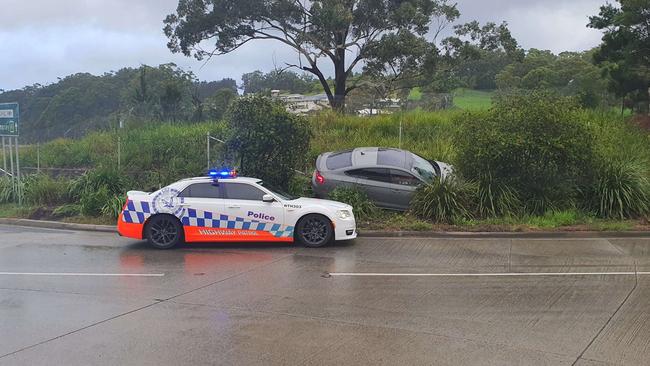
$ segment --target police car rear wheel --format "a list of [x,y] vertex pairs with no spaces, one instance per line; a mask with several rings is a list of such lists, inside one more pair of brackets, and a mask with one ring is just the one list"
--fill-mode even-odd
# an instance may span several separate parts
[[314,214],[305,216],[301,219],[297,226],[296,236],[298,241],[302,244],[308,247],[321,247],[331,242],[333,235],[333,230],[331,222],[325,216]]
[[167,215],[159,215],[151,218],[148,223],[146,229],[146,236],[150,244],[154,247],[160,249],[169,249],[181,243],[183,238],[183,231],[182,226],[177,218]]

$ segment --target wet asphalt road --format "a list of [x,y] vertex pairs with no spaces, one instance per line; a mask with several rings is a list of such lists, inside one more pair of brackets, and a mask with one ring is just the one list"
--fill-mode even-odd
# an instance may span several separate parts
[[[183,365],[480,365],[650,365],[650,275],[633,273],[650,271],[650,239],[441,239],[361,238],[352,243],[317,249],[270,245],[197,245],[170,251],[150,250],[145,244],[108,234],[0,226],[0,331],[0,365]],[[331,272],[395,274],[522,273],[594,273],[587,275],[456,277],[326,276]],[[36,275],[44,273],[82,273],[78,276]],[[141,274],[153,276],[99,276],[95,274]],[[600,272],[624,272],[618,275],[605,275]]]

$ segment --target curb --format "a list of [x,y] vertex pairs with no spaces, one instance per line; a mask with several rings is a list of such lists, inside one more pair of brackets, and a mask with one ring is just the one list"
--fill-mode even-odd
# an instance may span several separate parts
[[[469,239],[484,238],[499,238],[510,239],[519,238],[596,238],[650,238],[650,231],[626,231],[618,232],[596,231],[546,231],[524,232],[459,232],[409,231],[359,231],[359,237],[378,238],[461,238]],[[9,225],[40,228],[82,231],[116,233],[116,227],[108,225],[102,225],[71,223],[27,219],[7,218],[0,218],[0,225]]]
[[614,231],[542,231],[520,232],[443,232],[427,231],[423,232],[411,231],[396,231],[392,232],[380,231],[364,231],[359,233],[359,237],[410,238],[463,238],[467,239],[490,238],[512,239],[525,238],[533,239],[538,238],[555,238],[559,239],[566,238],[650,238],[650,231],[622,231],[618,232]]
[[9,225],[40,228],[83,231],[104,232],[117,232],[115,226],[71,223],[50,221],[10,218],[0,218],[0,225]]

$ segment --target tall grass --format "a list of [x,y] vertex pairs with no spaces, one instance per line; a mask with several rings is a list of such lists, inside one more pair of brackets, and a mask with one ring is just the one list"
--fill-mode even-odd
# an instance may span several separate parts
[[430,112],[415,111],[411,112],[369,117],[342,116],[332,113],[324,113],[316,116],[311,119],[313,135],[310,159],[314,160],[320,154],[327,151],[345,150],[350,148],[375,146],[384,147],[399,147],[400,120],[402,124],[402,148],[411,151],[428,159],[437,160],[448,162],[453,161],[455,152],[451,140],[456,127],[463,114],[463,111],[452,111]]

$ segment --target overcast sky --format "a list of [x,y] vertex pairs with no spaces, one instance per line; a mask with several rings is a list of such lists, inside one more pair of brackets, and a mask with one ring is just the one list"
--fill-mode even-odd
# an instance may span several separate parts
[[[136,67],[141,64],[155,65],[172,62],[196,73],[201,79],[212,80],[230,77],[240,81],[241,74],[258,69],[268,71],[276,65],[283,66],[285,61],[295,61],[295,54],[272,41],[250,43],[232,54],[215,58],[205,64],[194,59],[171,54],[166,47],[166,38],[162,32],[162,19],[176,8],[177,0],[0,0],[0,46],[3,51],[0,60],[0,89],[8,90],[36,83],[44,84],[54,82],[60,77],[79,72],[98,74],[128,66]],[[599,31],[586,28],[588,16],[596,14],[606,0],[457,0],[462,15],[460,22],[473,20],[498,22],[507,21],[513,34],[524,48],[550,49],[555,52],[570,50],[581,51],[598,45],[601,37]]]

